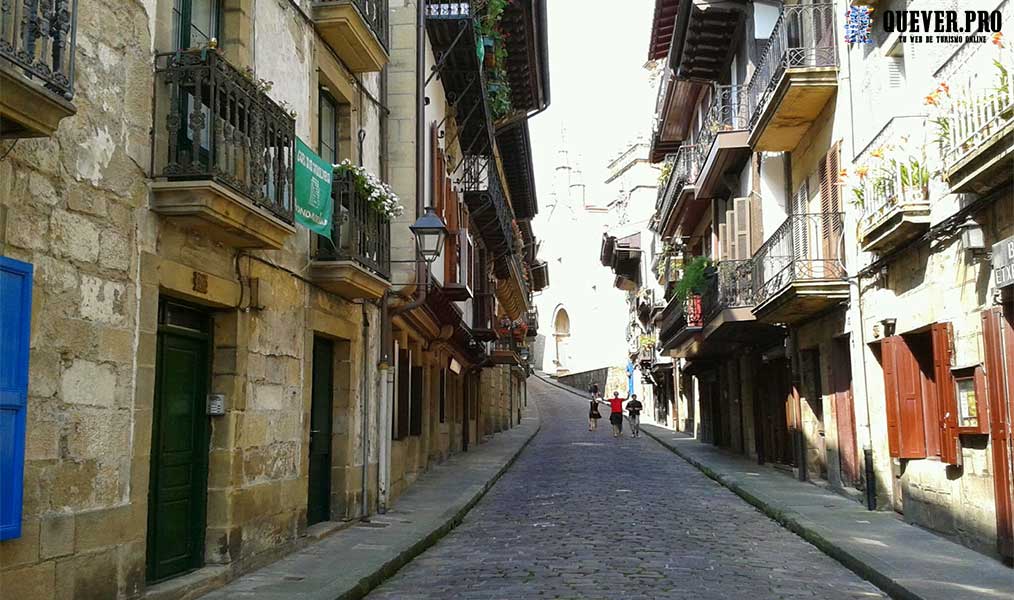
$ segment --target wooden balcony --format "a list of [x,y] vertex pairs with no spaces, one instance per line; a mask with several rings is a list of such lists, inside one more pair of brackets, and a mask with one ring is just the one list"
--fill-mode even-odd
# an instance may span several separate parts
[[330,240],[321,236],[316,236],[316,248],[308,277],[323,288],[349,299],[379,299],[390,286],[390,222],[388,217],[359,194],[351,174],[334,179],[332,188],[335,210]]
[[59,8],[52,3],[24,2],[4,2],[0,8],[0,138],[17,138],[48,137],[55,133],[61,120],[76,113],[76,108],[72,102],[74,90],[74,67],[76,20],[76,3],[63,3]]
[[519,345],[510,335],[496,340],[494,343],[493,349],[490,355],[490,362],[496,365],[507,365],[514,366],[522,364]]
[[295,120],[215,50],[194,50],[156,55],[155,166],[151,210],[230,247],[280,249],[293,232],[293,163],[295,136]]
[[752,310],[759,321],[774,324],[799,322],[822,312],[848,298],[849,290],[841,249],[843,233],[843,213],[814,213],[791,215],[760,248],[753,257],[753,283],[755,305]]
[[744,0],[695,0],[691,2],[682,2],[677,10],[669,56],[670,63],[678,78],[701,81],[717,81],[729,64],[735,47],[729,40],[734,40],[749,4]]
[[704,119],[697,145],[699,172],[696,183],[695,196],[702,198],[711,198],[727,190],[722,178],[727,172],[739,170],[751,152],[748,143],[749,114],[746,86],[716,86],[713,90],[713,97]]
[[354,73],[380,72],[389,61],[388,42],[388,23],[389,13],[387,0],[315,0],[312,5],[313,19],[322,38]]
[[1014,75],[1002,75],[994,61],[1010,61],[993,44],[985,44],[960,65],[951,79],[950,96],[942,99],[948,109],[945,117],[946,129],[938,133],[943,140],[945,173],[953,193],[975,193],[986,195],[1009,183],[1012,178],[1011,164],[1014,159]]
[[836,41],[838,33],[834,25],[835,7],[833,3],[785,5],[758,63],[758,67],[748,85],[751,118],[750,123],[749,145],[757,151],[790,151],[795,149],[801,139],[814,123],[826,104],[836,94],[838,64]]
[[[928,124],[925,116],[901,116],[893,118],[856,159],[857,168],[865,170],[860,186],[862,212],[858,224],[858,240],[863,250],[869,252],[885,253],[926,231],[930,223],[930,208],[928,190],[929,173],[918,167],[925,164],[923,149],[929,141],[926,133]],[[923,172],[923,181],[910,182],[910,173]]]

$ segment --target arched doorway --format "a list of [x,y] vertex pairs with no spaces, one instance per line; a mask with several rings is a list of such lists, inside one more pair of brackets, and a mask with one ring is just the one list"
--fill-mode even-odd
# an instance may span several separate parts
[[562,305],[557,307],[553,321],[553,335],[555,342],[554,346],[555,350],[553,363],[556,368],[557,375],[561,375],[569,371],[569,355],[567,346],[567,342],[570,336],[570,327],[571,329],[569,314]]

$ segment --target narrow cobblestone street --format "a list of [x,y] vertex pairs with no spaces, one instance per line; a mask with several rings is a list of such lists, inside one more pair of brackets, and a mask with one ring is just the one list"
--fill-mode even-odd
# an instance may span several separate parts
[[586,431],[586,403],[533,377],[529,379],[529,399],[539,402],[543,429],[503,477],[457,528],[369,596],[373,599],[415,599],[640,598],[860,598],[885,597],[879,590],[774,522],[648,437],[613,439],[606,418],[595,433]]

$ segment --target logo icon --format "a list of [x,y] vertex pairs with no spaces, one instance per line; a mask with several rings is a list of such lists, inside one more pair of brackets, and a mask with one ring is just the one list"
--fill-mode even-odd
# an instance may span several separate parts
[[871,29],[872,21],[871,14],[873,10],[870,6],[849,6],[846,12],[844,25],[845,35],[845,42],[851,44],[869,44],[873,43],[871,36]]

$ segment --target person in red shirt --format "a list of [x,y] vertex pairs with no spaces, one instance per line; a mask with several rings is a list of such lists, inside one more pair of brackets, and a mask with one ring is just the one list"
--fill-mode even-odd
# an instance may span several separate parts
[[619,398],[619,391],[614,391],[613,397],[609,399],[610,409],[611,407],[610,421],[613,427],[613,437],[620,437],[622,434],[623,412],[623,403],[626,398]]

